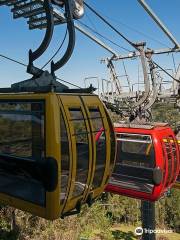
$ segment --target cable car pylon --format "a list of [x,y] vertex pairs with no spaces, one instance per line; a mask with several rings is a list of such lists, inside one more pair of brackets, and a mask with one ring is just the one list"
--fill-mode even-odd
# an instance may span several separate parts
[[[133,102],[133,97],[125,96],[123,99],[123,92],[119,93],[113,92],[110,95],[115,96],[114,101],[120,108],[120,102],[125,99],[130,101],[129,105],[133,107],[137,107],[127,121],[120,123],[114,124],[117,141],[117,147],[116,164],[108,185],[105,190],[112,193],[118,194],[141,199],[141,215],[143,235],[142,236],[142,240],[155,240],[156,236],[155,231],[155,201],[162,197],[173,185],[177,179],[180,167],[180,154],[178,144],[174,133],[168,125],[164,124],[150,122],[147,118],[147,114],[158,98],[160,91],[162,80],[157,69],[159,67],[152,59],[153,51],[149,49],[145,51],[143,46],[141,46],[140,52],[142,68],[143,68],[145,88],[143,96],[144,97],[138,96],[137,101]],[[177,73],[173,80],[177,82],[176,89],[178,85],[178,75]],[[150,167],[154,168],[152,175],[148,173]],[[156,153],[158,152],[159,156],[155,156],[152,151],[152,146]],[[158,132],[156,141],[153,136],[156,131]],[[156,149],[155,144],[160,140],[160,144]],[[149,71],[151,77],[152,85],[150,85]],[[152,142],[148,140],[148,136],[153,139]],[[108,107],[108,99],[104,96]],[[154,158],[155,162],[151,162],[151,157]],[[161,160],[158,164],[155,159]],[[151,189],[154,184],[155,189]],[[147,180],[151,178],[152,182]],[[118,97],[121,101],[117,101]],[[114,59],[110,57],[111,61]],[[144,151],[144,158],[142,156]],[[166,164],[166,171],[164,168]],[[176,99],[178,95],[176,94]],[[150,161],[152,165],[150,166]]]
[[155,231],[156,227],[155,216],[155,202],[145,201],[141,201],[141,217],[143,233],[142,236],[142,240],[156,240],[156,236]]

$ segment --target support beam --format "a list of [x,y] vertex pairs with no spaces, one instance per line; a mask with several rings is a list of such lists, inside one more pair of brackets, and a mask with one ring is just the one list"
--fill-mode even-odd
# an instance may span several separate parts
[[174,43],[176,48],[180,48],[180,44],[179,43],[173,35],[169,30],[163,23],[159,18],[153,11],[145,1],[146,0],[138,0],[138,1],[146,11],[152,18],[162,30],[171,41],[173,43]]
[[[100,46],[104,48],[106,50],[112,54],[113,54],[113,56],[117,57],[119,54],[116,52],[106,44],[102,41],[100,40],[96,37],[87,31],[82,27],[76,23],[74,24],[76,29],[82,33],[90,39],[92,40]],[[55,8],[53,8],[53,12],[56,18],[60,19],[62,21],[63,18],[65,21],[65,18],[63,14],[58,10]]]
[[117,57],[119,54],[114,51],[113,49],[108,46],[103,42],[90,33],[88,32],[83,28],[76,23],[75,24],[75,28],[82,33],[92,40],[99,45],[112,54],[113,54],[114,57]]
[[[140,56],[140,52],[139,51],[135,51],[126,55],[120,55],[110,47],[102,41],[100,40],[92,34],[87,31],[82,27],[75,23],[75,28],[79,31],[85,35],[90,39],[96,43],[100,46],[102,47],[113,55],[112,59],[115,60],[126,59],[135,57],[139,57]],[[149,51],[151,51],[153,55],[154,54],[159,54],[175,52],[180,52],[180,47],[179,42],[175,48],[168,48],[156,50],[150,50],[146,50],[145,53],[149,53]],[[60,19],[61,21],[64,20],[65,20],[64,14],[59,11],[58,9],[54,8],[53,7],[53,12],[56,18]],[[139,0],[137,1],[141,1],[145,2],[143,0]]]
[[[110,47],[102,41],[100,40],[92,34],[87,31],[82,27],[75,23],[75,28],[79,31],[85,35],[90,39],[96,43],[100,46],[102,47],[113,55],[113,60],[126,59],[128,58],[139,57],[140,55],[139,51],[135,51],[126,55],[120,55]],[[152,54],[159,54],[175,52],[180,52],[180,46],[178,43],[178,46],[174,48],[169,48],[157,50],[150,50],[154,53]],[[53,13],[57,19],[64,20],[65,20],[64,14],[60,12],[57,8],[53,8]],[[148,50],[144,53],[149,52],[149,50]]]
[[154,231],[156,226],[155,225],[155,204],[154,202],[142,201],[141,202],[141,216],[143,232],[142,240],[155,240],[156,238]]
[[[145,54],[151,53],[154,54],[162,54],[175,52],[177,52],[175,53],[180,52],[180,47],[178,48],[169,48],[154,50],[148,50],[150,49],[145,50]],[[140,56],[140,52],[139,51],[135,51],[133,52],[132,52],[128,54],[120,55],[117,57],[113,57],[112,59],[116,61],[116,60],[135,58]]]

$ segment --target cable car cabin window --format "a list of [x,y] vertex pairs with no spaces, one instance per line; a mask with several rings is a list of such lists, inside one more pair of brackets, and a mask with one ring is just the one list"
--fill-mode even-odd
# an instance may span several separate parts
[[167,139],[163,139],[163,143],[164,147],[165,155],[167,159],[168,163],[168,174],[166,182],[166,188],[169,184],[172,176],[172,149],[171,144],[169,138],[165,138]]
[[180,183],[180,174],[179,174],[176,181],[179,183]]
[[[172,149],[173,160],[174,166],[174,170],[172,174],[175,175],[175,174],[177,170],[178,165],[176,164],[178,164],[177,161],[177,148],[175,143],[175,139],[172,138],[174,137],[170,137],[170,141]],[[174,182],[174,176],[172,179],[172,182]]]
[[110,129],[110,134],[111,150],[110,165],[110,172],[112,172],[114,167],[114,160],[115,152],[116,148],[115,150],[116,142],[115,135],[114,131],[113,126],[109,117],[109,115],[108,117],[106,112],[106,114],[107,118]]
[[153,144],[151,138],[152,137],[148,135],[128,134],[117,134],[117,152],[116,163],[113,174],[111,180],[111,184],[117,184],[123,188],[126,188],[142,192],[151,193],[154,185],[153,180],[153,170],[155,166],[155,156]]
[[70,165],[70,160],[69,147],[69,143],[68,138],[67,131],[64,119],[63,120],[62,112],[60,115],[60,121],[61,125],[60,128],[61,150],[61,191],[60,200],[61,204],[63,203],[66,197],[67,190],[69,177]]
[[69,110],[70,112],[72,124],[74,128],[76,142],[77,162],[77,167],[75,183],[75,187],[73,193],[73,197],[81,196],[84,191],[86,186],[89,168],[89,144],[88,135],[85,123],[85,120],[81,109],[79,108],[70,108]]
[[44,138],[44,102],[14,101],[4,101],[0,103],[0,192],[6,194],[40,205],[45,205],[45,189],[39,175],[39,164],[45,155]]
[[97,133],[98,134],[100,135],[96,138],[96,165],[93,182],[92,185],[93,189],[101,186],[104,174],[106,162],[106,139],[105,132],[104,128],[103,121],[99,108],[89,108],[90,116],[93,126],[93,131],[97,137]]
[[153,142],[152,144],[151,136],[147,135],[126,134],[117,134],[118,146],[118,161],[122,163],[120,164],[125,164],[133,166],[141,167],[154,168],[155,166],[155,160]]

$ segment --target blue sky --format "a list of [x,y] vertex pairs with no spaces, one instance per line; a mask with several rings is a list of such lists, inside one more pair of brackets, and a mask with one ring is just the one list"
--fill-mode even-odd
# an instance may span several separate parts
[[[161,48],[165,48],[166,46],[173,47],[173,45],[164,34],[151,19],[136,0],[88,0],[86,1],[104,16],[126,36],[132,41],[146,41],[148,47],[156,49]],[[69,62],[61,69],[57,72],[57,76],[80,86],[84,85],[83,79],[88,76],[97,76],[101,78],[108,78],[108,73],[105,65],[99,63],[101,59],[112,55],[102,48],[77,31],[76,36],[76,46],[73,54]],[[36,49],[43,36],[44,31],[39,30],[29,31],[25,20],[21,19],[13,20],[9,8],[5,7],[0,7],[0,38],[1,46],[0,53],[19,60],[25,63],[28,63],[28,49]],[[180,0],[147,0],[147,2],[180,42],[180,26],[179,28],[180,17],[179,13],[180,7]],[[0,58],[1,87],[9,86],[12,83],[29,78],[25,68]],[[126,42],[113,32],[95,16],[86,9],[86,14],[81,21],[85,23],[118,44],[131,50],[133,49]],[[56,26],[53,40],[47,52],[34,64],[40,67],[51,57],[58,47],[64,36],[65,30],[65,26]],[[129,60],[125,62],[132,83],[137,82],[138,64],[137,60]],[[172,59],[170,55],[155,56],[156,61],[166,68],[173,68]],[[115,64],[119,75],[123,75],[122,66],[122,61]],[[109,47],[110,46],[120,54],[127,52],[108,43]],[[180,53],[175,55],[176,64],[180,64]],[[140,34],[137,30],[147,35]]]

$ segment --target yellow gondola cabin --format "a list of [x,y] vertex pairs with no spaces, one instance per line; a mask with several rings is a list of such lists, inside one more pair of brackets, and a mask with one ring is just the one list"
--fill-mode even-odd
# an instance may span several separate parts
[[[84,202],[89,204],[102,193],[108,181],[113,167],[115,155],[115,137],[112,124],[108,114],[104,106],[96,95],[86,94],[53,93],[13,93],[0,94],[0,202],[31,213],[38,216],[51,220],[66,216],[80,211],[81,206]],[[100,128],[104,128],[104,134],[100,141],[96,142],[96,135]]]

